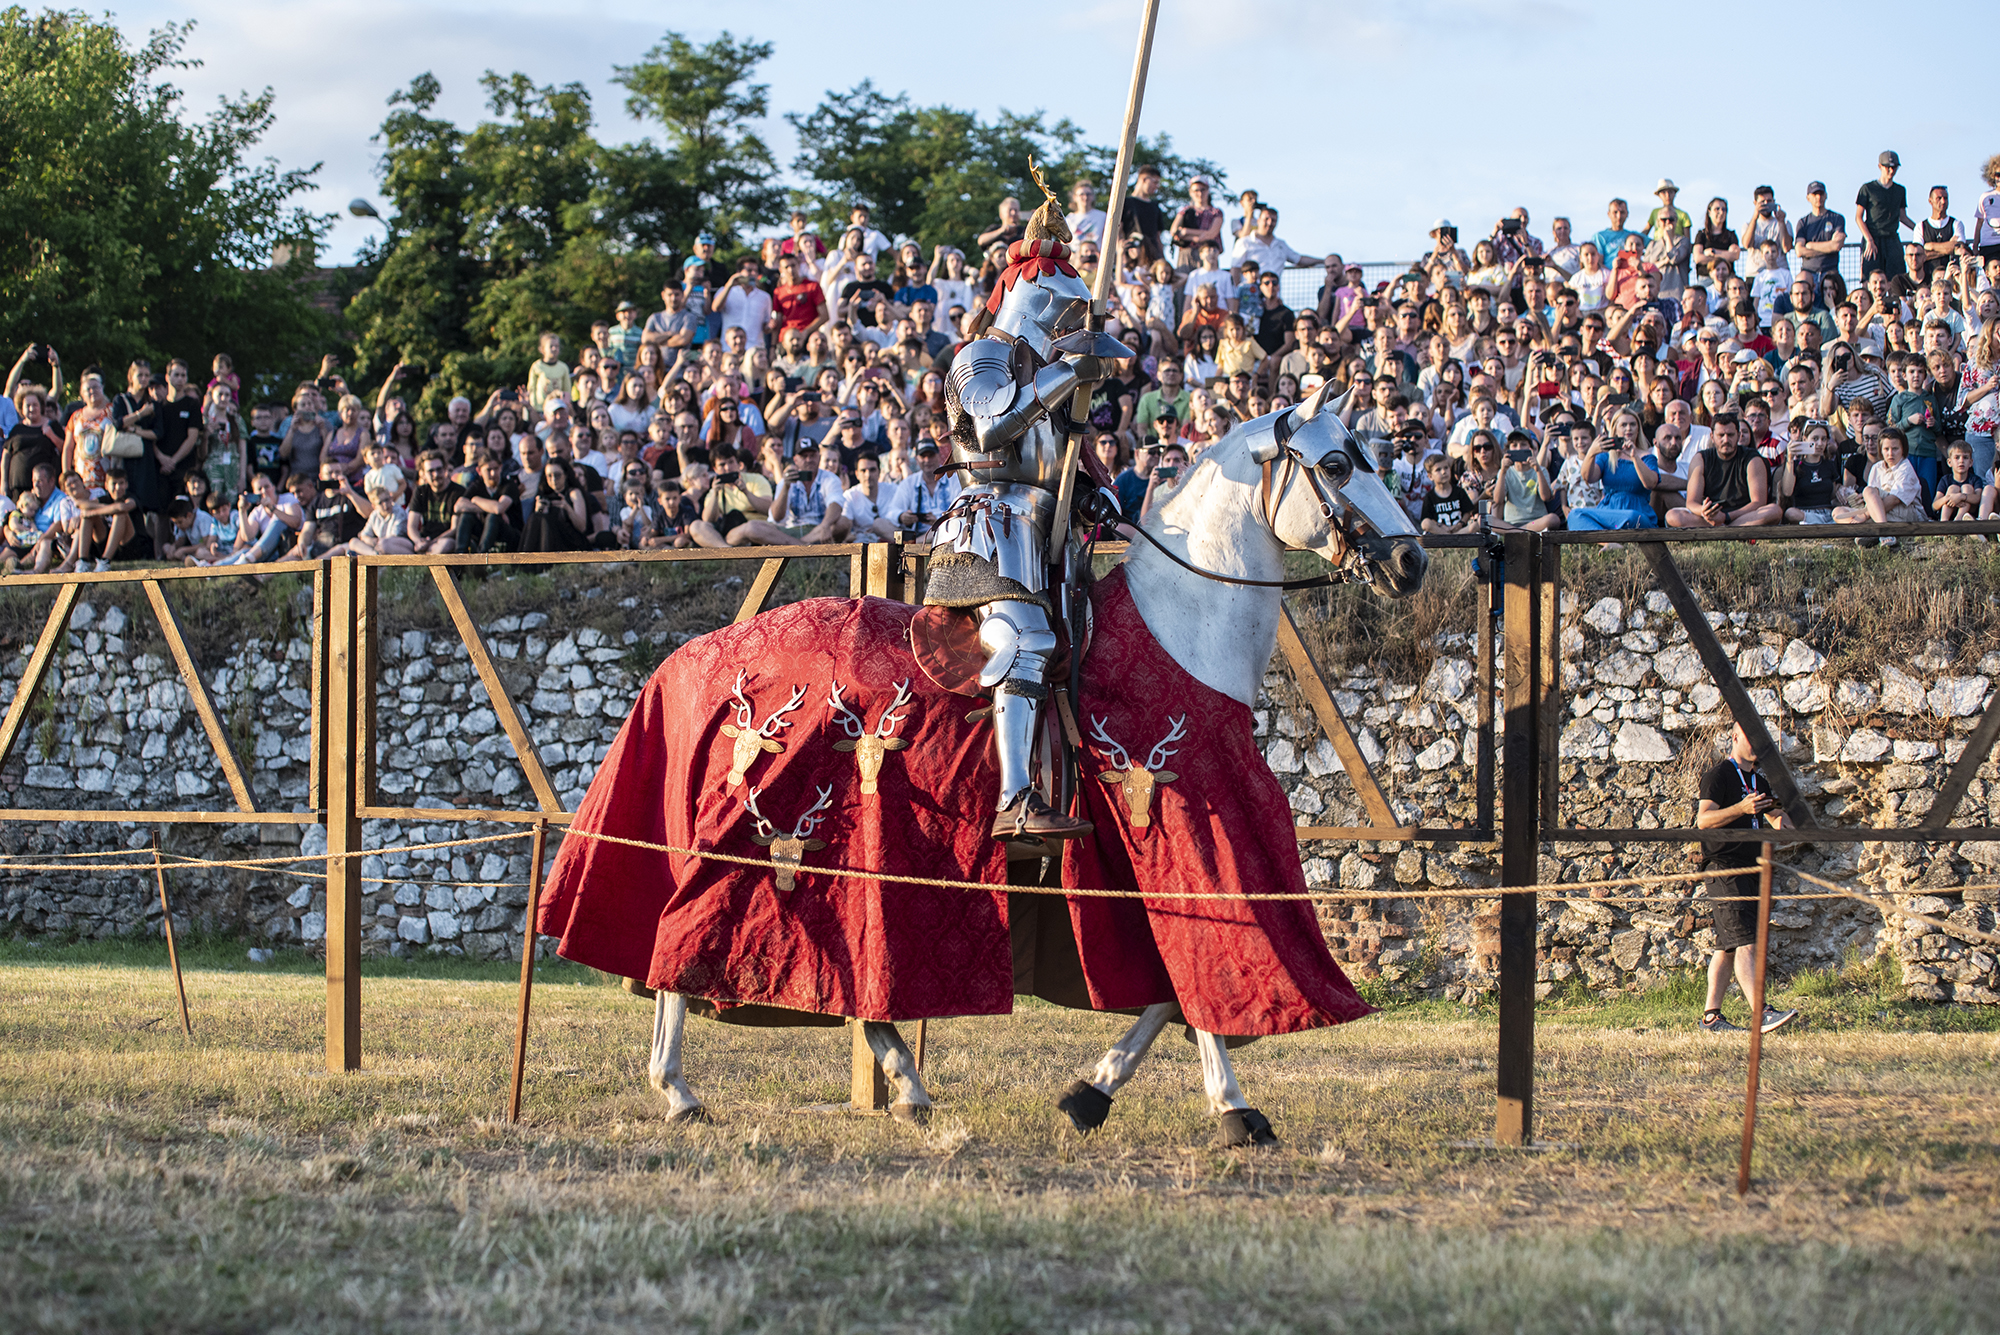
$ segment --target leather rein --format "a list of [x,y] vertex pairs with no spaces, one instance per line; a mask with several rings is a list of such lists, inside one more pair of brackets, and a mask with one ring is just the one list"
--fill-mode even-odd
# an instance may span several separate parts
[[[1262,580],[1226,575],[1197,566],[1182,558],[1141,527],[1122,523],[1117,526],[1120,531],[1142,538],[1180,567],[1203,578],[1223,584],[1291,590],[1330,585],[1337,582],[1334,576],[1326,574],[1287,580]],[[1281,504],[1301,466],[1298,454],[1286,446],[1284,450],[1284,474],[1273,490],[1276,460],[1265,460],[1262,465],[1261,494],[1261,518],[1275,535],[1275,504]],[[1324,487],[1316,469],[1306,468],[1305,474],[1319,501],[1323,517],[1329,525],[1330,542],[1335,552],[1329,563],[1338,565],[1345,561],[1348,545],[1345,535],[1334,521],[1334,506]],[[1278,442],[1284,448],[1289,431]]]

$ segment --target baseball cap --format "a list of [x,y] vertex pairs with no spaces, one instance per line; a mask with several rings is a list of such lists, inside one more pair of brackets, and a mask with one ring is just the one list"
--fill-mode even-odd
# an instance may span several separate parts
[[623,300],[616,307],[614,313],[624,312],[628,310],[635,311],[639,310],[637,304],[629,300]]
[[711,232],[704,231],[696,235],[694,240],[694,244],[699,245],[713,245],[717,243],[715,237]]
[[1666,192],[1678,192],[1679,187],[1669,178],[1661,177],[1654,190],[1655,195]]
[[1883,151],[1878,158],[1878,166],[1900,167],[1900,160],[1898,154],[1893,151]]
[[1827,195],[1827,189],[1823,182],[1819,181],[1813,181],[1808,183],[1805,192],[1808,195],[1816,194]]

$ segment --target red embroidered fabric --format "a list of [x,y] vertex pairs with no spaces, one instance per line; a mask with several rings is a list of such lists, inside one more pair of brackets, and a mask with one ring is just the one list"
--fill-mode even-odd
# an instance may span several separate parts
[[[831,784],[833,803],[811,835],[827,847],[805,853],[793,891],[780,892],[772,870],[675,856],[583,838],[564,839],[538,920],[566,958],[693,996],[882,1020],[1008,1012],[1012,1003],[1012,968],[1004,895],[816,875],[813,863],[1003,884],[1005,852],[987,831],[997,778],[988,730],[964,719],[985,702],[941,691],[917,668],[904,636],[916,607],[877,599],[817,599],[787,606],[691,641],[655,672],[600,768],[571,828],[762,859],[772,852],[752,840],[756,824],[744,805],[750,785],[759,788],[758,809],[783,835]],[[833,749],[849,737],[826,702],[836,679],[846,704],[873,731],[905,678],[912,696],[892,734],[909,744],[882,757],[877,794],[862,795],[857,754]],[[758,728],[803,683],[807,696],[775,735],[783,750],[756,754],[740,787],[728,784],[735,744],[721,729],[738,718],[731,693],[740,667]]]
[[[564,839],[537,921],[566,958],[696,997],[890,1021],[1010,1011],[1014,979],[1004,894],[817,875],[814,864],[1004,884],[1004,849],[988,834],[997,779],[988,729],[965,718],[985,702],[939,689],[916,665],[905,635],[917,607],[874,599],[818,599],[791,605],[689,642],[654,673],[601,767],[571,828],[766,860],[744,800],[755,785],[761,814],[786,835],[830,785],[831,799],[790,892],[777,890],[774,870],[665,854],[584,838]],[[1306,893],[1288,802],[1253,740],[1250,710],[1193,679],[1158,646],[1116,570],[1095,587],[1095,627],[1077,719],[1086,736],[1100,730],[1155,775],[1142,826],[1134,824],[1130,789],[1103,783],[1109,746],[1097,740],[1087,752],[1082,800],[1098,837],[1065,844],[1064,883],[1089,887]],[[1117,1009],[1176,999],[1197,1028],[1228,1035],[1277,1035],[1356,1019],[1371,1012],[1328,953],[1309,900],[1235,903],[1154,898],[1067,901],[1093,1004]],[[833,748],[850,737],[826,702],[832,682],[872,733],[904,680],[912,694],[892,735],[909,744],[882,757],[877,794],[862,795],[857,753]],[[731,692],[740,669],[758,729],[800,684],[807,690],[788,727],[771,730],[783,750],[754,752],[741,785],[730,785],[737,708]],[[1177,719],[1184,734],[1148,762]]]
[[[1081,799],[1098,837],[1065,844],[1064,884],[1194,892],[1306,893],[1289,802],[1254,741],[1251,710],[1194,679],[1166,653],[1147,628],[1117,568],[1095,586],[1095,627],[1076,718],[1088,745]],[[1195,1028],[1224,1035],[1274,1035],[1341,1023],[1373,1013],[1330,955],[1310,901],[1180,901],[1150,896],[1142,900],[1071,899],[1071,917],[1093,1003],[1106,1009],[1139,1006],[1176,997]],[[1158,766],[1175,777],[1153,785],[1146,827],[1135,826],[1125,793],[1098,776],[1116,768],[1091,734],[1099,730],[1124,746],[1130,761],[1143,765],[1179,719],[1184,732]]]

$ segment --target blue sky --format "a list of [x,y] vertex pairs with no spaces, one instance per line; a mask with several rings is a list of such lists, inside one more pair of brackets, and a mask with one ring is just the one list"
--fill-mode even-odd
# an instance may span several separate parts
[[[1960,216],[1980,191],[1978,167],[2000,144],[1984,79],[1938,53],[2000,50],[2000,6],[1940,10],[1936,31],[1897,39],[1881,8],[1842,0],[1776,12],[1697,0],[1670,7],[1566,4],[1547,0],[1417,0],[1388,7],[1337,0],[1163,0],[1142,130],[1170,133],[1181,151],[1223,163],[1232,187],[1253,186],[1282,209],[1281,235],[1305,252],[1339,249],[1350,260],[1405,260],[1428,246],[1423,233],[1443,213],[1472,236],[1517,203],[1528,207],[1539,235],[1555,212],[1594,232],[1612,194],[1647,204],[1659,176],[1674,178],[1691,213],[1719,193],[1741,214],[1755,185],[1769,182],[1795,216],[1808,179],[1824,179],[1842,212],[1884,148],[1900,152],[1915,216],[1931,183],[1949,184]],[[443,110],[466,124],[480,116],[479,73],[520,70],[543,83],[582,81],[593,93],[603,138],[640,134],[607,76],[673,28],[702,41],[724,28],[777,46],[762,72],[776,112],[811,109],[825,92],[871,78],[883,89],[991,114],[1001,107],[1071,117],[1100,143],[1115,140],[1141,12],[1138,0],[917,7],[899,24],[893,7],[847,8],[779,0],[738,0],[729,6],[589,7],[472,0],[147,0],[117,9],[115,19],[135,36],[171,18],[198,22],[186,54],[204,63],[177,79],[198,111],[222,94],[273,86],[279,121],[266,149],[288,167],[323,162],[315,207],[342,210],[329,258],[343,263],[373,225],[346,217],[346,200],[376,194],[374,134],[389,94],[428,69],[444,82]],[[794,155],[790,130],[776,114],[764,130],[783,166]],[[1033,58],[1022,35],[1039,27],[1047,37]],[[1869,60],[1841,58],[1865,37]]]

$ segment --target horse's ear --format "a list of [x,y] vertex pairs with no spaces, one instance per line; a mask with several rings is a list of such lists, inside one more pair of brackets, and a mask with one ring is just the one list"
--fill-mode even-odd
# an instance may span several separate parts
[[1335,382],[1329,378],[1324,383],[1293,410],[1294,420],[1300,423],[1312,421],[1326,403],[1329,391]]

